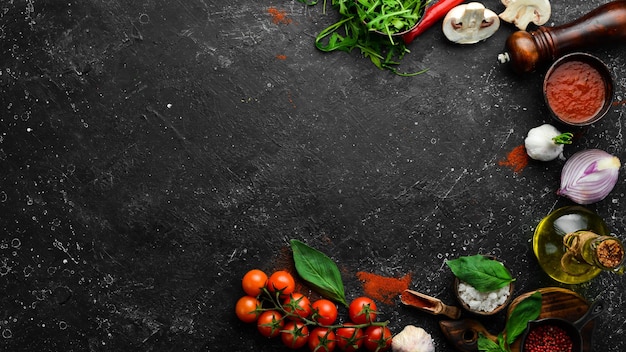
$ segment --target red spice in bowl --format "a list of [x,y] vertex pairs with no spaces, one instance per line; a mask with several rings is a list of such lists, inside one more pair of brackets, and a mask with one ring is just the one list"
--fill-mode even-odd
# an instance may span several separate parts
[[571,338],[565,330],[558,326],[554,325],[538,325],[529,331],[524,341],[523,351],[528,352],[569,352],[573,351],[573,347],[574,345]]
[[583,53],[575,53],[564,56],[555,62],[546,74],[544,81],[544,96],[551,111],[558,120],[566,124],[577,126],[587,125],[597,121],[604,116],[609,109],[612,102],[613,84],[610,72],[606,66],[597,58],[591,55]]

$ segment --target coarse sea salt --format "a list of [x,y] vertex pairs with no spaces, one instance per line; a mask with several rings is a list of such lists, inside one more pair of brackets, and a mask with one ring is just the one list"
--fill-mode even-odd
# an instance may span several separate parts
[[491,312],[501,305],[505,303],[510,293],[510,284],[503,287],[497,290],[486,292],[481,292],[477,290],[472,286],[462,281],[460,281],[458,285],[458,292],[459,298],[469,306],[473,311],[487,312]]

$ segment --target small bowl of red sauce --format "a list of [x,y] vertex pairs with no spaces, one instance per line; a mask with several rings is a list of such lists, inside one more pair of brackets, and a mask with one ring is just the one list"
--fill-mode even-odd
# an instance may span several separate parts
[[545,75],[543,86],[544,98],[553,116],[562,123],[573,126],[585,126],[596,122],[606,115],[612,104],[614,87],[612,75],[607,66],[598,58],[590,54],[577,52],[566,55],[554,62]]

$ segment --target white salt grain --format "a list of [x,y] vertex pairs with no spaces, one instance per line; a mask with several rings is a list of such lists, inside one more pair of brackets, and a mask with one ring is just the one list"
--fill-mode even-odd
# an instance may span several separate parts
[[473,311],[487,312],[491,312],[501,305],[504,304],[509,296],[510,286],[509,284],[495,291],[483,292],[478,291],[472,286],[460,280],[458,287],[459,298],[469,306]]

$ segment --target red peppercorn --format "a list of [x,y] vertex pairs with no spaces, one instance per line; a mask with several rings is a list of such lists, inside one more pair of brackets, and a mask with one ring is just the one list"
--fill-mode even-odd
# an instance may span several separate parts
[[524,351],[531,352],[571,352],[573,348],[573,343],[570,337],[566,332],[566,331],[559,327],[554,325],[540,325],[531,329],[526,337],[524,345]]

